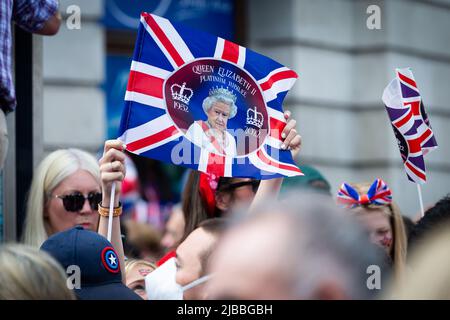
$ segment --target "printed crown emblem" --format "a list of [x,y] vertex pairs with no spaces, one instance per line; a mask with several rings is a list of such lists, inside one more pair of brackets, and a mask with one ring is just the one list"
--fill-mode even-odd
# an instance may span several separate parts
[[249,108],[247,111],[247,124],[255,126],[260,129],[262,128],[264,120],[264,117],[262,113],[258,112],[256,106],[253,107],[255,108]]
[[184,103],[188,104],[193,95],[193,90],[187,87],[185,81],[181,86],[178,84],[173,84],[171,87],[172,98],[175,100],[178,100]]
[[233,100],[233,103],[236,103],[237,98],[234,93],[226,88],[220,87],[220,88],[218,87],[210,89],[209,94],[209,96],[219,95],[223,95],[227,97],[232,100]]

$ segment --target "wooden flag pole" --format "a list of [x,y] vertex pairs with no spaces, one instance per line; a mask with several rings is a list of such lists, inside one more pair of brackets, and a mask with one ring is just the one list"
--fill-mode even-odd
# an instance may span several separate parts
[[421,216],[423,219],[424,215],[424,209],[422,196],[421,187],[419,183],[416,183],[418,192],[419,199],[421,211]]
[[111,242],[112,229],[113,215],[114,203],[116,184],[114,181],[112,186],[111,193],[109,208],[108,230],[107,235],[107,240]]

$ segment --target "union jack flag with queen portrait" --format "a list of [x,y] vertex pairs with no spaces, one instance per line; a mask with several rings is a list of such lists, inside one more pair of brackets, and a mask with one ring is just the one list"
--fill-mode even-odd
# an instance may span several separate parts
[[289,150],[283,150],[281,134],[286,124],[282,108],[282,102],[298,77],[296,73],[273,60],[227,40],[174,23],[164,18],[152,14],[142,13],[127,87],[119,134],[119,139],[125,143],[127,151],[143,156],[183,166],[217,176],[234,177],[251,177],[259,179],[303,175],[295,164]]

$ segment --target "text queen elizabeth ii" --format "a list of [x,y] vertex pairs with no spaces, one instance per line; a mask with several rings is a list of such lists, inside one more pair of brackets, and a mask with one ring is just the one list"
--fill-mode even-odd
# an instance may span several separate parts
[[213,153],[229,156],[236,156],[236,142],[232,135],[227,130],[227,122],[236,115],[237,111],[236,101],[236,97],[232,92],[225,88],[214,88],[209,91],[209,96],[205,98],[202,104],[203,110],[207,116],[207,121],[198,120],[192,123],[186,133],[186,137],[195,144]]

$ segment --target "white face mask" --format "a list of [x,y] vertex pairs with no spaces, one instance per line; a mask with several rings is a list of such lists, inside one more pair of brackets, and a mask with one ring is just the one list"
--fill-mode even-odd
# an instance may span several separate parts
[[148,298],[148,300],[183,300],[183,292],[203,283],[211,278],[211,274],[200,278],[183,287],[176,283],[176,269],[175,258],[171,258],[145,277],[145,286]]

